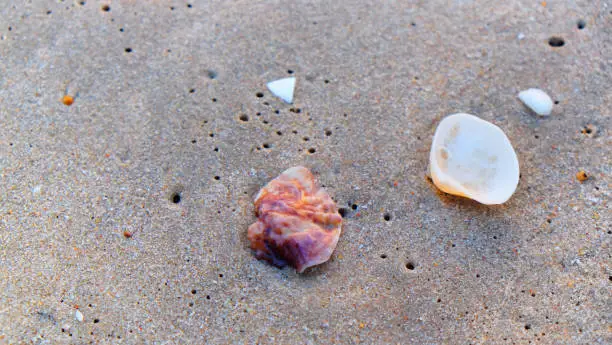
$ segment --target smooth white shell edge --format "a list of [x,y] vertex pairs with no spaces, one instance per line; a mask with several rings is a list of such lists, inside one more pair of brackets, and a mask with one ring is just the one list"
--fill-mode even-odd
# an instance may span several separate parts
[[553,102],[549,95],[543,91],[535,88],[531,88],[526,90],[522,91],[518,94],[519,99],[528,107],[537,114],[543,116],[547,116],[551,114],[553,105]]
[[516,190],[519,180],[519,165],[517,156],[508,138],[502,130],[491,123],[469,114],[457,113],[448,116],[441,121],[435,132],[430,153],[430,174],[435,185],[441,190],[447,193],[467,197],[484,204],[501,204],[508,200]]

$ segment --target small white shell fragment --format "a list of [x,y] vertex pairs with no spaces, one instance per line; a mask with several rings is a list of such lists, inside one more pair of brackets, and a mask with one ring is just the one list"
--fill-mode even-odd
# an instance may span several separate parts
[[543,91],[539,89],[534,88],[530,88],[530,89],[522,91],[518,94],[519,99],[528,107],[537,114],[542,116],[546,116],[550,115],[552,111],[553,103],[552,99]]
[[460,113],[450,115],[443,119],[438,126],[434,135],[430,155],[430,174],[435,185],[444,192],[473,199],[483,204],[501,204],[508,200],[516,190],[519,180],[519,163],[515,152],[508,138],[502,130],[491,123],[469,114]]
[[84,318],[83,314],[78,310],[76,310],[75,313],[75,317],[77,321],[82,322],[83,322]]
[[525,34],[521,33],[520,32],[517,36],[518,41],[519,40],[523,40],[525,38]]
[[291,77],[287,78],[281,79],[267,83],[268,89],[277,97],[281,98],[285,102],[290,104],[293,102],[293,98],[296,80],[296,77]]

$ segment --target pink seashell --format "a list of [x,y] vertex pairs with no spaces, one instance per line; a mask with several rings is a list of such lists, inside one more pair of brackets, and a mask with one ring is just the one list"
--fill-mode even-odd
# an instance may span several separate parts
[[324,189],[317,186],[312,173],[305,167],[294,167],[285,171],[260,190],[255,199],[255,209],[258,220],[248,228],[248,238],[257,258],[265,260],[276,267],[292,266],[300,273],[309,267],[323,263],[329,259],[337,244],[341,231],[342,219],[334,202]]

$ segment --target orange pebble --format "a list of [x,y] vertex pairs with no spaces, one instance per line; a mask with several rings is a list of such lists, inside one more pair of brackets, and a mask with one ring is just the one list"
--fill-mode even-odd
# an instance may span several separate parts
[[582,170],[576,174],[576,179],[581,182],[583,182],[587,180],[588,179],[588,175]]
[[73,97],[69,95],[65,95],[62,100],[62,103],[67,106],[73,105],[74,99]]

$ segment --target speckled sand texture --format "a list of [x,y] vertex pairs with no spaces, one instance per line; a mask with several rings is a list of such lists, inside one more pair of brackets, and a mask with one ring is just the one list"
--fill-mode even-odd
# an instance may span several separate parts
[[[128,1],[7,1],[0,6],[0,344],[612,344],[611,174],[612,50],[612,0],[547,1],[433,0],[389,1]],[[300,274],[289,268],[280,270],[254,258],[247,239],[247,227],[255,221],[253,197],[260,188],[290,166],[308,166],[345,214],[341,236],[331,261]],[[425,178],[432,133],[443,116],[459,112],[472,113],[503,128],[516,150],[522,173],[516,194],[503,206],[489,206],[442,194]],[[518,92],[533,86],[545,90],[556,103],[551,117],[537,117],[517,99]],[[298,78],[292,106],[271,95],[265,83],[290,76]]]

